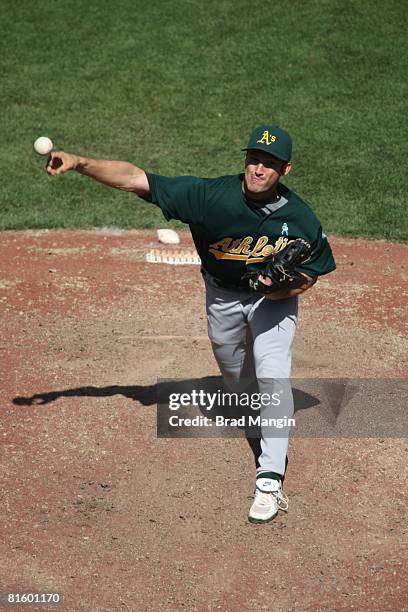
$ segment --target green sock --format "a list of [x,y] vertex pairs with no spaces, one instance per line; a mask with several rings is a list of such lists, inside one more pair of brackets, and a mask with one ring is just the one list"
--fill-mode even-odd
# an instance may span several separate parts
[[281,482],[282,478],[283,477],[279,474],[272,471],[266,471],[268,472],[264,472],[257,474],[257,479],[260,478],[269,478],[275,480],[277,480]]

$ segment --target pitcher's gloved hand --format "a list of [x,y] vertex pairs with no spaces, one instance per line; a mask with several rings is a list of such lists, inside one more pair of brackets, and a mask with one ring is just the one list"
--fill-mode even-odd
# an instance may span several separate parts
[[[310,244],[301,238],[297,238],[288,242],[285,248],[278,252],[265,257],[261,267],[251,270],[243,275],[242,279],[247,280],[250,288],[257,293],[266,294],[285,289],[297,288],[305,283],[305,277],[301,274],[295,271],[296,266],[308,260],[311,254],[311,248]],[[261,279],[266,277],[270,279],[271,284],[266,284]]]

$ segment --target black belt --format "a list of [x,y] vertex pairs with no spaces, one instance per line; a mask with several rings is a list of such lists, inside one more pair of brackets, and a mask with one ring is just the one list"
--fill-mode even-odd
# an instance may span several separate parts
[[213,277],[212,277],[216,285],[221,288],[233,289],[242,290],[249,290],[249,286],[247,281],[239,281],[234,283],[226,281]]
[[206,277],[220,288],[232,289],[239,290],[244,290],[249,291],[250,289],[248,284],[248,280],[243,280],[239,279],[236,281],[230,281],[222,279],[217,278],[207,271],[202,268],[201,271],[204,277]]

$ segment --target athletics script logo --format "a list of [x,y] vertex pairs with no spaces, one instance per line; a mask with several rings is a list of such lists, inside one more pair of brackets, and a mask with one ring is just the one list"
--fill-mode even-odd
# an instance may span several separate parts
[[235,239],[231,237],[226,237],[221,240],[214,243],[209,246],[209,252],[218,260],[222,259],[227,260],[245,261],[249,264],[263,261],[265,257],[278,252],[284,249],[288,242],[288,238],[282,236],[278,238],[274,244],[270,244],[268,236],[261,236],[252,247],[254,240],[252,236],[245,236],[247,237]]

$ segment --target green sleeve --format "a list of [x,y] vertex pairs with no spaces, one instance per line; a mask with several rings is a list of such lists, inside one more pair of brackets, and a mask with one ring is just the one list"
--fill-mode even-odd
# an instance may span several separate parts
[[160,207],[166,219],[167,220],[176,219],[189,224],[197,224],[202,222],[204,214],[205,188],[205,183],[204,179],[190,176],[174,177],[167,177],[148,173],[147,176],[149,182],[151,194],[150,201]]
[[295,267],[298,272],[303,272],[312,276],[318,276],[323,275],[335,270],[336,266],[333,256],[331,248],[326,236],[323,232],[320,226],[315,241],[311,244],[312,248],[312,254],[309,260],[301,265]]

